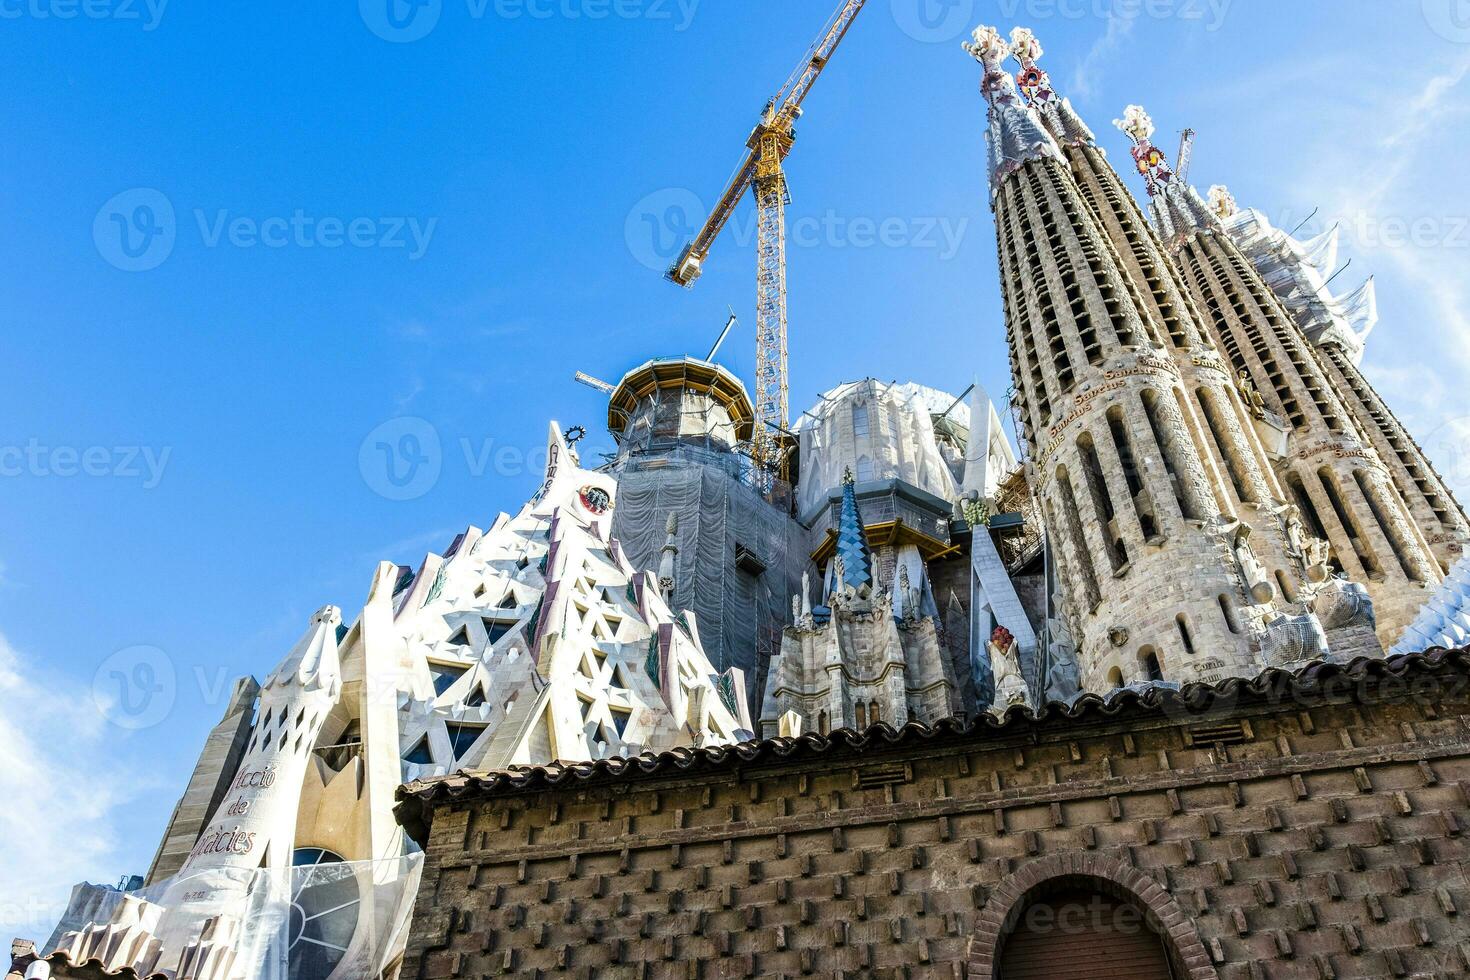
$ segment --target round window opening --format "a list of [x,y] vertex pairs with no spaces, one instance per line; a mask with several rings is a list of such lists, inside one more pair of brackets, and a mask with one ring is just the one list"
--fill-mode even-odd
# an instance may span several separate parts
[[289,925],[289,975],[292,980],[326,980],[342,962],[353,940],[359,916],[361,896],[355,872],[339,855],[320,848],[298,848],[293,854],[292,902]]

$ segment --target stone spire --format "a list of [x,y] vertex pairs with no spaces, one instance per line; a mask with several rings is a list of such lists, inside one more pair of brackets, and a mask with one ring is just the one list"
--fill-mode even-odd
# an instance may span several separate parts
[[1169,164],[1163,151],[1151,142],[1156,126],[1142,106],[1130,105],[1125,110],[1123,118],[1114,121],[1114,125],[1128,136],[1134,143],[1132,155],[1139,172],[1143,177],[1152,202],[1150,209],[1161,238],[1172,244],[1196,230],[1215,230],[1221,225],[1217,215],[1192,186],[1179,179]]
[[342,611],[330,604],[314,614],[306,632],[262,685],[255,731],[228,791],[185,863],[184,872],[223,867],[254,869],[263,865],[279,869],[290,864],[303,777],[324,720],[337,702],[342,686],[337,633]]
[[1095,135],[1075,111],[1068,100],[1057,93],[1048,72],[1039,66],[1038,60],[1043,54],[1042,45],[1029,28],[1017,27],[1011,32],[1011,51],[1022,67],[1016,78],[1022,94],[1038,113],[1052,135],[1062,144],[1096,146]]
[[679,551],[677,543],[677,515],[670,512],[666,524],[666,541],[661,551],[659,567],[659,590],[665,602],[672,608],[674,594],[676,587],[676,564]]
[[833,577],[832,591],[845,591],[862,592],[864,588],[872,589],[873,581],[871,550],[866,535],[856,496],[854,476],[850,468],[844,472],[842,506],[837,535],[834,560],[836,571]]
[[1048,156],[1061,161],[1062,154],[1055,140],[1020,96],[1015,80],[1003,66],[1010,53],[1010,47],[994,27],[982,26],[976,29],[971,42],[965,42],[962,47],[985,68],[980,90],[989,105],[987,137],[992,195],[998,191],[1003,177],[1017,170],[1027,162]]
[[[1013,172],[991,174],[1010,357],[1024,440],[1032,449],[1027,476],[1046,521],[1069,608],[1075,609],[1081,687],[1101,692],[1157,661],[1154,670],[1173,683],[1253,675],[1260,667],[1260,652],[1240,624],[1258,609],[1241,584],[1238,564],[1220,532],[1238,520],[1222,476],[1197,434],[1204,430],[1195,409],[1197,386],[1178,365],[1213,353],[1199,348],[1197,325],[1144,219],[1094,145],[1052,142],[1062,156],[1042,152],[1023,159]],[[1018,654],[1011,666],[1039,690],[1038,658],[1012,635],[1003,652]],[[999,41],[982,29],[972,50],[990,70]],[[1156,186],[1167,169],[1150,144],[1138,154]],[[1014,88],[986,78],[993,120]],[[993,658],[998,696],[1005,700],[1017,693],[1014,680],[1006,678]],[[1137,140],[1145,143],[1153,130],[1140,110],[1129,115]],[[1018,35],[1028,59],[1037,53],[1033,38]],[[1219,417],[1234,419],[1234,408],[1226,404]],[[1228,377],[1218,371],[1217,385],[1228,386]],[[1222,595],[1233,617],[1222,616]]]
[[307,631],[263,684],[262,691],[267,693],[273,688],[299,687],[303,691],[322,690],[335,700],[341,681],[341,667],[338,654],[337,628],[341,623],[341,610],[329,605],[319,610],[313,615]]

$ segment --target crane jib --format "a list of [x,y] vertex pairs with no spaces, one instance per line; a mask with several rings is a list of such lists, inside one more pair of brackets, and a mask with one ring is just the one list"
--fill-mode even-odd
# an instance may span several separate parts
[[794,123],[801,115],[802,105],[864,6],[867,0],[843,0],[819,39],[766,108],[762,120],[747,142],[747,154],[702,227],[665,275],[670,281],[689,289],[700,277],[709,251],[747,192],[756,188],[758,221],[756,423],[752,455],[759,467],[774,477],[784,456],[771,432],[783,431],[788,421],[787,339],[785,271],[785,206],[787,195],[782,163],[794,140]]

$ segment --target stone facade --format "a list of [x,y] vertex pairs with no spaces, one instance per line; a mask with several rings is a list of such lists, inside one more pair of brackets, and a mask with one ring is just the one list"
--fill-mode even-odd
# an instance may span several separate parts
[[794,624],[784,632],[780,655],[772,661],[761,714],[761,730],[766,737],[809,730],[824,733],[834,728],[862,728],[882,722],[900,726],[910,721],[932,722],[964,713],[963,690],[954,673],[953,654],[943,639],[944,627],[927,581],[927,571],[917,548],[910,546],[896,554],[887,589],[881,587],[877,577],[885,573],[869,545],[852,472],[845,472],[840,513],[821,604],[812,606],[808,581],[793,604]]
[[1305,243],[1274,227],[1264,215],[1252,209],[1240,210],[1226,187],[1217,184],[1210,189],[1210,203],[1229,234],[1284,305],[1308,339],[1315,345],[1327,375],[1383,463],[1395,488],[1424,534],[1443,571],[1464,555],[1466,541],[1470,541],[1470,525],[1446,483],[1421,448],[1359,368],[1369,335],[1379,320],[1373,279],[1342,295],[1333,295],[1328,286],[1345,267],[1338,268],[1338,226]]
[[[1394,484],[1388,467],[1348,404],[1346,378],[1334,380],[1306,333],[1225,228],[1217,212],[1187,183],[1178,179],[1151,140],[1154,125],[1141,107],[1131,105],[1118,125],[1136,142],[1134,155],[1152,198],[1151,212],[1155,228],[1165,242],[1250,405],[1258,435],[1274,447],[1277,472],[1310,533],[1330,543],[1332,570],[1366,587],[1374,601],[1378,637],[1389,646],[1413,618],[1444,573],[1427,539]],[[1286,599],[1296,601],[1322,576],[1309,580],[1277,579]]]
[[[1238,412],[1228,393],[1196,402],[1200,361],[1222,375],[1173,279],[1158,270],[1167,263],[1149,243],[1127,241],[1141,230],[1120,200],[1104,205],[1107,165],[1081,148],[1087,132],[1068,107],[1046,116],[1024,100],[1004,64],[1011,48],[992,28],[980,28],[969,50],[984,67],[983,92],[990,106],[991,196],[997,227],[1008,340],[1024,439],[1030,448],[1028,467],[1059,564],[1066,616],[1077,642],[1082,688],[1097,691],[1144,681],[1193,681],[1252,675],[1265,664],[1311,659],[1312,649],[1272,643],[1271,630],[1312,626],[1312,612],[1290,608],[1256,553],[1257,540],[1284,554],[1285,528],[1252,444],[1238,433]],[[1222,457],[1238,465],[1243,490],[1236,491],[1204,450],[1202,412],[1214,404],[1228,451]],[[1017,35],[1026,60],[1040,52],[1028,35]],[[1048,125],[1068,139],[1076,156],[1071,163]],[[1126,265],[1105,228],[1129,245]],[[1273,529],[1255,537],[1248,519]],[[1251,509],[1238,511],[1236,493],[1244,493]],[[1078,169],[1093,176],[1079,184]],[[1022,81],[1037,81],[1031,68]]]
[[585,766],[455,776],[405,787],[397,813],[428,854],[403,976],[427,980],[485,976],[706,977],[767,976],[993,978],[1011,932],[1029,903],[1057,888],[1084,886],[1133,905],[1166,939],[1177,977],[1229,979],[1459,977],[1470,971],[1470,886],[1464,870],[1470,855],[1470,734],[1465,652],[1319,666],[1298,677],[1272,671],[1252,682],[1081,700],[1070,713],[1011,711],[1005,719],[819,735]]

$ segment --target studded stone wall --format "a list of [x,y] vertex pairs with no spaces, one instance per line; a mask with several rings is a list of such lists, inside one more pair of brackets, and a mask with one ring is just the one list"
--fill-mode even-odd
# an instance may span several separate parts
[[1092,887],[1133,903],[1168,940],[1179,977],[1260,980],[1303,978],[1463,977],[1470,968],[1470,706],[1461,654],[1433,677],[1373,668],[1355,679],[1329,666],[1329,694],[1269,693],[1270,683],[1229,687],[1226,710],[1201,716],[1169,694],[1143,703],[1124,693],[1121,710],[1103,713],[1089,697],[1071,718],[920,730],[766,743],[721,757],[685,756],[687,770],[667,760],[648,774],[628,772],[494,790],[451,776],[429,811],[428,858],[403,976],[428,980],[490,976],[669,977],[992,977],[1006,936],[1028,901],[1054,886]]

